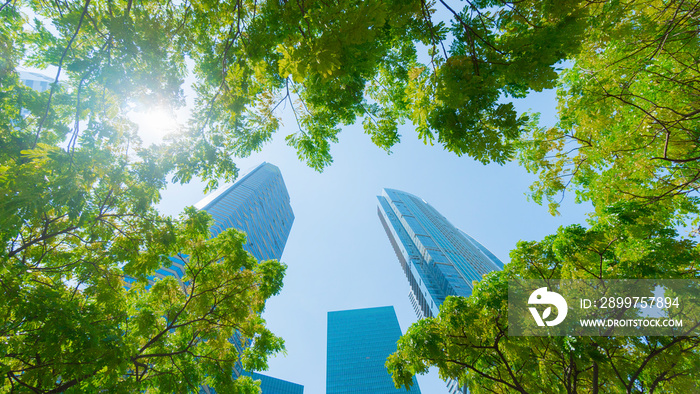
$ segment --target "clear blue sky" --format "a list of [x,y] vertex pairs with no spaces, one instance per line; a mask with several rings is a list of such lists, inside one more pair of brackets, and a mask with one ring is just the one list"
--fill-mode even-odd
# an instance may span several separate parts
[[[403,333],[416,319],[408,298],[408,284],[378,218],[376,197],[384,187],[400,189],[422,197],[456,226],[474,237],[505,263],[509,262],[509,252],[519,240],[538,240],[554,232],[560,225],[583,223],[590,206],[573,204],[572,197],[565,200],[559,217],[551,217],[545,208],[527,200],[525,194],[534,178],[515,163],[483,166],[467,157],[459,157],[443,150],[441,146],[425,146],[409,124],[401,128],[402,140],[389,155],[374,145],[358,126],[345,126],[332,150],[334,163],[322,173],[317,173],[298,160],[295,151],[284,144],[283,137],[297,130],[293,121],[286,121],[280,132],[260,153],[236,162],[245,171],[266,160],[280,168],[291,197],[291,204],[296,217],[282,259],[288,266],[282,293],[269,301],[264,316],[273,332],[285,339],[288,354],[274,357],[266,374],[304,385],[306,394],[325,393],[326,331],[327,311],[394,305]],[[163,193],[162,212],[174,215],[203,197],[201,183],[193,182],[183,186],[172,186]],[[533,109],[542,113],[542,123],[553,124],[554,92],[544,92],[518,102],[519,110]],[[430,375],[417,377],[423,394],[448,393],[434,370]]]

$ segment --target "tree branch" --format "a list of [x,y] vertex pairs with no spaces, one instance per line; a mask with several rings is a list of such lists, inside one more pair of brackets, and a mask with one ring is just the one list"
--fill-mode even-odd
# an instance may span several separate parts
[[34,149],[38,142],[41,131],[46,120],[50,109],[52,98],[59,81],[60,73],[61,73],[64,60],[69,50],[77,36],[81,28],[84,18],[87,13],[88,7],[90,3],[90,0],[86,0],[76,29],[61,57],[58,66],[58,70],[56,74],[55,80],[51,88],[45,112],[38,126],[33,146]]

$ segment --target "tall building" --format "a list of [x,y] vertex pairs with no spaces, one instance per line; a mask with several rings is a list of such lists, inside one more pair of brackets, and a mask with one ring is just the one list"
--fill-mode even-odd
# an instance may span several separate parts
[[263,394],[303,394],[304,386],[294,383],[272,377],[255,372],[253,373],[244,372],[244,374],[250,376],[255,380],[261,380],[261,390]]
[[294,220],[294,216],[290,203],[290,198],[279,168],[269,163],[263,163],[239,179],[236,183],[219,193],[215,192],[198,202],[194,207],[206,211],[212,215],[214,222],[211,228],[212,236],[216,236],[225,229],[232,227],[245,232],[247,236],[247,243],[243,248],[252,254],[257,260],[281,259],[282,254]]
[[410,390],[395,388],[391,376],[385,367],[385,363],[389,355],[397,350],[397,341],[402,334],[393,306],[384,307],[328,312],[327,341],[326,394],[378,394],[421,393],[415,377]]
[[[279,168],[269,163],[262,163],[229,187],[221,189],[207,196],[195,204],[195,208],[207,211],[212,217],[214,222],[210,229],[212,237],[231,227],[246,232],[247,242],[243,248],[259,260],[280,260],[294,220],[294,216],[290,203],[290,198]],[[171,257],[172,266],[157,269],[153,279],[172,276],[180,280],[184,274],[184,266],[181,259]]]
[[[410,285],[409,297],[418,318],[437,316],[440,306],[447,296],[471,296],[474,281],[478,281],[488,272],[503,269],[503,263],[489,251],[474,239],[454,226],[432,206],[419,197],[402,191],[386,188],[379,197],[378,214]],[[454,381],[448,381],[448,387],[451,393],[467,392]]]
[[[280,260],[294,220],[294,216],[290,203],[290,198],[279,168],[269,163],[262,163],[229,187],[221,189],[207,196],[194,206],[199,209],[207,211],[212,217],[214,222],[210,229],[212,237],[231,227],[246,232],[247,241],[243,248],[258,260]],[[242,370],[238,362],[233,372],[237,377],[244,373],[261,381],[262,394],[303,394],[303,386],[257,373],[249,373]],[[185,271],[182,259],[171,257],[172,266],[159,268],[150,279],[152,281],[169,276],[174,277],[181,281]],[[231,340],[240,352],[251,343],[237,332]],[[200,393],[214,393],[207,387],[201,387]],[[134,279],[126,278],[127,288]]]
[[16,71],[18,71],[20,79],[24,84],[33,89],[39,92],[42,92],[48,89],[55,79],[39,73],[21,69]]

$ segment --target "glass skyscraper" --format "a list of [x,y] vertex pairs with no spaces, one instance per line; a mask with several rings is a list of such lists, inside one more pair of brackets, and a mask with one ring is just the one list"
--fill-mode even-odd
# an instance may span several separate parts
[[39,92],[42,92],[48,89],[55,79],[49,77],[42,74],[25,70],[17,70],[19,74],[20,80],[27,86]]
[[304,386],[261,374],[256,372],[252,373],[244,372],[245,375],[250,376],[255,380],[260,380],[262,392],[264,394],[303,394]]
[[[409,297],[418,318],[437,316],[440,306],[447,296],[471,296],[474,281],[478,281],[488,272],[503,269],[503,263],[489,251],[474,239],[454,226],[434,208],[422,199],[409,193],[392,189],[385,189],[379,197],[378,214],[410,285]],[[466,391],[454,381],[448,381],[448,387],[451,393]]]
[[396,351],[397,341],[402,334],[393,306],[328,312],[327,339],[326,394],[376,394],[421,393],[414,376],[412,388],[409,390],[395,388],[391,376],[384,365],[389,355]]
[[[207,211],[212,217],[214,221],[210,229],[212,237],[231,227],[246,232],[247,241],[243,248],[258,260],[280,260],[294,220],[294,216],[290,203],[290,199],[279,168],[269,163],[262,163],[229,187],[214,192],[195,204],[196,208]],[[237,377],[245,373],[257,380],[261,379],[262,394],[301,394],[304,386],[256,373],[251,374],[243,371],[238,362],[234,373]],[[172,266],[157,269],[151,281],[168,276],[176,277],[180,282],[184,274],[185,268],[181,259],[171,257]],[[250,342],[236,333],[231,340],[241,352]],[[208,387],[201,387],[200,393],[214,393]],[[134,280],[127,277],[127,286]]]
[[[263,163],[242,177],[230,187],[219,190],[207,196],[195,204],[195,208],[207,211],[212,217],[214,222],[210,230],[213,237],[226,229],[233,227],[246,233],[247,241],[243,248],[258,260],[280,260],[294,220],[294,216],[290,203],[290,199],[279,168],[269,163]],[[173,266],[157,269],[155,277],[174,276],[179,279],[185,274],[181,259],[171,258]]]

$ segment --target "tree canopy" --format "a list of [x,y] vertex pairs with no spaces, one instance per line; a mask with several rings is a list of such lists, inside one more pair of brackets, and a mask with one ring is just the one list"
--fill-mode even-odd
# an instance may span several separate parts
[[[179,220],[160,216],[152,206],[162,175],[145,160],[130,163],[123,149],[84,141],[71,150],[40,143],[33,149],[19,151],[11,144],[2,145],[3,173],[0,182],[2,221],[0,232],[4,246],[0,268],[0,316],[2,392],[29,392],[36,393],[71,392],[198,391],[199,384],[207,384],[223,392],[257,392],[252,380],[233,381],[232,368],[241,356],[247,368],[264,369],[267,354],[282,349],[282,341],[267,330],[260,315],[266,299],[280,291],[285,266],[275,261],[258,262],[242,249],[246,237],[232,228],[210,240],[208,213],[188,208]],[[186,269],[184,290],[174,277],[156,282],[146,291],[147,277],[168,261],[164,256],[181,256]],[[230,341],[234,333],[253,340],[253,346],[242,355]],[[140,279],[129,292],[124,289],[124,275]]]
[[[283,349],[283,342],[266,329],[260,314],[267,298],[280,292],[285,266],[275,261],[258,262],[242,248],[246,237],[232,228],[210,239],[210,214],[189,207],[178,221],[158,215],[148,201],[157,190],[139,178],[146,175],[138,165],[127,166],[120,151],[115,155],[82,145],[72,153],[41,145],[36,149],[23,152],[2,179],[2,234],[4,246],[0,271],[0,312],[2,316],[0,366],[3,378],[2,392],[71,392],[198,391],[199,384],[207,384],[221,392],[258,392],[251,379],[232,380],[233,365],[241,359],[249,369],[265,369],[267,354]],[[148,275],[168,261],[164,256],[179,256],[186,268],[182,284],[173,278],[162,279],[146,289]],[[241,353],[230,340],[235,334],[253,341],[253,346]],[[124,275],[139,279],[128,292],[124,286]]]
[[[259,149],[280,127],[280,105],[291,105],[299,129],[286,137],[302,159],[319,171],[331,162],[330,144],[336,141],[340,126],[360,120],[375,144],[387,150],[399,141],[398,125],[408,120],[414,124],[419,137],[428,142],[436,141],[455,154],[466,154],[485,163],[507,161],[514,155],[514,142],[532,123],[528,115],[518,115],[507,99],[556,86],[558,63],[578,51],[588,9],[579,2],[521,2],[493,11],[500,3],[484,0],[457,11],[445,2],[405,1],[296,1],[292,2],[224,1],[145,2],[115,1],[95,3],[89,1],[6,3],[3,7],[3,40],[6,44],[5,73],[20,63],[39,67],[56,66],[64,84],[55,84],[39,101],[32,132],[36,143],[51,139],[51,134],[65,135],[67,123],[87,122],[87,128],[130,128],[116,118],[127,106],[160,104],[170,106],[183,105],[181,88],[191,59],[197,97],[192,117],[175,142],[163,147],[178,180],[188,181],[194,174],[209,179],[236,176],[231,155],[245,155]],[[452,16],[451,26],[435,21],[436,6]],[[418,62],[418,50],[428,50],[429,64]],[[36,17],[30,21],[22,10],[30,10]]]
[[[611,262],[601,275],[672,276],[695,275],[696,244],[679,240],[672,227],[689,214],[697,214],[699,86],[698,6],[693,2],[649,0],[596,2],[579,0],[466,1],[460,8],[443,0],[158,1],[0,0],[0,150],[1,326],[0,363],[4,391],[56,392],[106,387],[113,391],[156,390],[187,391],[202,381],[225,390],[255,390],[250,380],[231,381],[230,367],[238,355],[225,341],[235,329],[256,340],[245,358],[250,366],[264,366],[265,355],[282,348],[281,340],[266,330],[257,313],[280,287],[285,265],[275,262],[254,262],[241,250],[242,237],[233,230],[209,240],[206,214],[189,210],[178,219],[161,216],[154,207],[167,181],[186,182],[200,176],[211,189],[238,176],[234,159],[258,150],[280,130],[283,107],[290,108],[297,123],[285,139],[310,166],[320,171],[332,162],[331,149],[343,125],[361,121],[369,139],[388,152],[400,140],[399,125],[410,121],[422,141],[485,163],[504,163],[517,157],[524,167],[540,176],[531,191],[535,202],[549,201],[553,213],[559,205],[558,195],[573,189],[579,200],[591,200],[596,210],[591,228],[569,227],[540,242],[519,245],[504,273],[491,274],[469,299],[450,299],[440,317],[420,322],[410,330],[391,364],[398,382],[429,365],[439,365],[442,374],[500,391],[534,392],[557,387],[610,391],[661,390],[673,383],[692,392],[697,359],[694,339],[510,339],[502,336],[503,283],[506,277],[534,275],[533,264],[552,275],[587,276],[587,259],[600,255]],[[194,78],[195,103],[188,121],[163,142],[145,146],[128,114],[134,108],[184,106],[183,84],[188,75]],[[553,128],[540,128],[534,115],[516,113],[512,99],[557,87],[559,121]],[[145,279],[170,256],[188,254],[187,289],[172,281],[164,279],[145,293]],[[34,91],[19,82],[18,65],[55,70],[54,82],[46,91]],[[463,342],[449,342],[467,316],[478,330],[464,334]],[[666,253],[674,258],[630,260],[639,247],[646,253]],[[131,292],[123,289],[124,274],[141,280]],[[575,248],[570,239],[589,246],[589,254]],[[445,349],[452,359],[437,358],[436,349]],[[601,253],[604,241],[616,249]],[[526,374],[542,372],[543,381]],[[512,373],[515,364],[525,375]]]
[[563,72],[558,86],[559,122],[554,128],[534,129],[524,140],[521,161],[528,169],[539,174],[539,181],[533,185],[533,195],[537,201],[547,198],[553,211],[560,202],[556,195],[572,188],[580,200],[590,200],[601,208],[620,199],[643,201],[648,204],[663,205],[675,213],[697,212],[698,160],[698,134],[700,115],[698,96],[700,85],[698,21],[700,11],[695,3],[647,1],[624,1],[601,4],[588,23],[589,29],[580,51],[572,60],[572,66]]
[[[210,239],[208,214],[189,208],[178,219],[162,216],[155,208],[168,173],[179,167],[180,178],[206,168],[210,180],[225,172],[231,178],[237,173],[231,159],[219,160],[196,146],[174,158],[175,145],[147,149],[140,145],[135,126],[126,116],[131,106],[180,101],[184,56],[172,54],[173,35],[161,35],[162,29],[174,29],[175,19],[164,14],[151,15],[147,4],[121,4],[118,18],[108,19],[114,3],[7,2],[0,5],[0,114],[0,287],[0,371],[2,392],[52,393],[65,392],[196,392],[203,383],[221,392],[260,392],[251,378],[234,379],[233,368],[240,360],[249,371],[265,369],[268,355],[283,350],[283,341],[269,331],[260,315],[268,298],[280,291],[286,266],[276,261],[258,262],[242,249],[246,237],[232,228]],[[16,69],[19,64],[57,67],[55,81],[46,92],[33,90],[21,83]],[[148,277],[169,261],[165,256],[180,256],[185,267],[183,285],[173,278],[157,281],[147,288]],[[235,335],[253,344],[242,351],[229,340]],[[129,291],[125,290],[125,275],[138,279]]]
[[533,127],[522,133],[517,150],[520,163],[540,177],[531,189],[534,201],[549,200],[550,211],[555,214],[566,190],[575,190],[577,201],[590,200],[595,208],[589,228],[578,226],[561,227],[558,233],[536,242],[522,242],[511,253],[511,261],[503,271],[487,275],[469,298],[449,298],[442,306],[438,317],[416,322],[399,342],[399,349],[387,363],[398,386],[410,384],[410,376],[436,366],[443,378],[458,379],[475,393],[484,392],[697,392],[699,354],[697,337],[509,337],[507,316],[508,278],[697,278],[698,244],[679,235],[675,228],[690,214],[697,226],[698,201],[697,186],[698,90],[700,86],[698,31],[698,5],[682,2],[618,1],[580,4],[588,10],[581,20],[587,35],[577,37],[580,46],[566,58],[571,65],[561,72],[558,82],[558,123],[551,128]]

